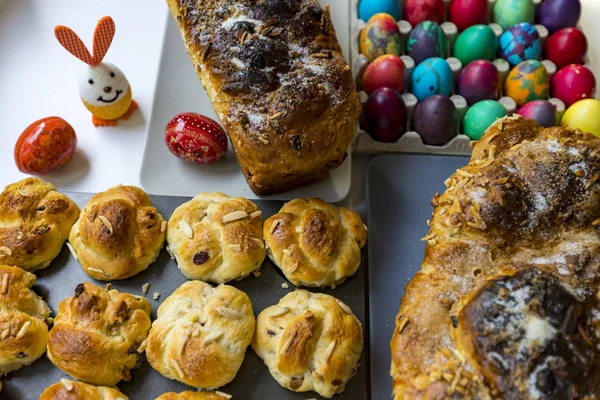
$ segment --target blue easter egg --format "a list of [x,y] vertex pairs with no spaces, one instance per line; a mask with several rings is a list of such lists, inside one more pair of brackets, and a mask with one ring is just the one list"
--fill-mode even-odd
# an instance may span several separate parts
[[512,26],[502,34],[499,40],[498,56],[509,62],[510,66],[513,67],[526,60],[540,60],[542,48],[540,36],[535,26],[527,22],[523,22]]
[[421,102],[430,96],[438,94],[446,96],[450,96],[453,86],[453,77],[451,69],[445,59],[434,57],[421,62],[414,70],[411,76],[411,91],[417,98]]
[[359,18],[366,22],[374,15],[378,13],[386,13],[392,16],[396,20],[400,20],[402,16],[402,11],[399,0],[361,0],[358,6],[358,10]]

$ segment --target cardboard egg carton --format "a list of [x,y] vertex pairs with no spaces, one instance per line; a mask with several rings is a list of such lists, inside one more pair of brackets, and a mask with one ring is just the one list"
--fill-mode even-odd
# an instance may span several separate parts
[[[462,134],[461,124],[468,107],[465,99],[455,93],[457,81],[463,66],[459,60],[451,56],[454,41],[458,35],[457,27],[452,22],[444,22],[441,26],[448,40],[448,49],[447,60],[453,73],[454,81],[454,87],[451,98],[458,110],[458,124],[457,129],[458,135],[443,145],[435,146],[424,144],[419,134],[412,129],[413,124],[412,117],[417,104],[417,98],[412,94],[407,92],[402,95],[407,108],[407,132],[394,142],[382,142],[376,141],[365,131],[360,126],[360,122],[357,122],[357,131],[353,143],[354,151],[360,153],[418,153],[460,155],[471,155],[470,138]],[[358,18],[358,4],[361,0],[351,0],[351,31],[350,62],[359,95],[360,102],[363,106],[369,97],[362,89],[362,77],[365,69],[369,62],[365,56],[360,53],[359,44],[359,35],[366,22]],[[413,27],[406,20],[402,20],[397,22],[404,46]],[[500,25],[491,22],[491,12],[496,0],[488,0],[488,19],[489,25],[498,37],[504,32]],[[508,62],[502,59],[495,59],[494,63],[498,69],[504,82],[510,70]],[[498,101],[506,107],[509,116],[517,110],[517,104],[510,97],[501,97]],[[556,65],[550,60],[542,60],[550,80],[557,71]],[[416,66],[413,59],[406,55],[402,55],[407,71],[409,77]],[[561,118],[565,110],[565,105],[561,100],[553,98],[548,100],[553,103],[557,109]],[[542,25],[536,25],[543,44],[549,35],[548,30]],[[452,0],[444,0],[447,13]],[[535,7],[539,6],[543,0],[534,0]]]

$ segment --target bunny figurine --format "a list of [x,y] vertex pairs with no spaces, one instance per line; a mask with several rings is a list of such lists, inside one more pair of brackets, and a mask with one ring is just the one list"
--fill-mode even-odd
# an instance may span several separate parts
[[94,31],[93,44],[93,56],[74,31],[64,26],[56,26],[54,30],[56,38],[64,48],[76,57],[89,65],[79,82],[79,93],[84,105],[92,114],[92,121],[95,126],[114,126],[118,118],[127,119],[138,107],[137,103],[133,100],[130,86],[126,77],[115,65],[102,61],[110,46],[115,32],[115,25],[113,19],[109,16],[104,16],[98,23]]

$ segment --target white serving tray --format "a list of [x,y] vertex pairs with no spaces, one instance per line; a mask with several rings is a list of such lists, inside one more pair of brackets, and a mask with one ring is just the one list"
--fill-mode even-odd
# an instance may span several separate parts
[[[156,195],[193,196],[201,192],[222,192],[234,197],[241,196],[252,199],[289,200],[300,197],[318,197],[328,202],[337,202],[343,200],[349,193],[351,182],[351,156],[347,157],[346,161],[338,168],[330,172],[327,178],[317,183],[280,194],[260,197],[254,194],[245,181],[230,145],[224,159],[212,165],[197,165],[182,161],[170,153],[164,143],[164,129],[169,120],[175,115],[182,112],[197,112],[219,121],[190,61],[178,29],[170,14],[168,13],[158,77],[152,110],[149,122],[140,176],[140,182],[145,191]],[[347,60],[349,55],[350,9],[349,0],[321,0],[322,5],[329,3],[331,10],[331,17],[337,32],[337,36]]]

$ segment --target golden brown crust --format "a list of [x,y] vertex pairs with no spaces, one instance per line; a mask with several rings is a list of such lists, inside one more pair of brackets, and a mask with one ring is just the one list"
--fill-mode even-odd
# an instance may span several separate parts
[[256,330],[252,343],[252,348],[268,367],[274,379],[285,388],[298,392],[315,391],[324,397],[331,398],[334,394],[343,392],[348,381],[355,373],[363,346],[362,326],[347,305],[332,296],[300,290],[296,290],[282,298],[278,304],[262,311],[257,318]]
[[0,196],[0,263],[17,266],[31,272],[47,267],[55,257],[59,254],[72,226],[75,222],[79,214],[79,209],[75,203],[65,195],[57,191],[53,185],[38,178],[27,178],[7,186]]
[[44,353],[46,340],[48,333],[47,321],[49,320],[50,310],[44,300],[31,289],[36,281],[36,276],[17,267],[0,265],[0,376],[32,363]]
[[93,196],[83,209],[79,218],[70,232],[69,240],[84,271],[91,277],[98,280],[114,280],[128,278],[146,269],[158,256],[163,245],[165,237],[165,229],[163,217],[158,212],[147,195],[142,189],[132,186],[116,186]]
[[177,22],[194,67],[230,139],[245,177],[252,190],[259,195],[284,191],[325,177],[328,170],[338,167],[346,157],[346,152],[354,133],[354,123],[360,112],[360,108],[350,68],[344,60],[327,7],[324,11],[316,0],[285,1],[213,0],[167,0],[172,14]]
[[262,230],[263,221],[261,213],[255,204],[244,198],[232,198],[221,193],[202,193],[175,209],[169,221],[167,229],[167,250],[176,260],[179,268],[188,279],[196,279],[216,283],[223,283],[244,277],[260,267],[265,257],[265,249]]
[[294,285],[315,287],[336,286],[355,273],[360,265],[361,251],[367,240],[367,231],[358,214],[346,208],[338,208],[328,204],[319,199],[310,198],[308,199],[295,199],[285,204],[279,212],[265,221],[263,234],[268,247],[268,255]]
[[47,343],[48,357],[56,366],[73,377],[85,382],[97,385],[113,386],[122,380],[128,381],[131,377],[130,371],[136,364],[140,356],[138,349],[147,336],[151,325],[150,317],[151,307],[148,301],[144,298],[126,293],[119,293],[116,289],[107,290],[86,282],[78,285],[75,290],[74,296],[63,300],[59,305],[58,313],[54,321],[54,325],[49,334]]
[[232,381],[240,368],[247,348],[251,341],[255,325],[255,320],[250,299],[245,293],[231,286],[223,285],[215,287],[200,281],[190,281],[180,286],[172,295],[168,297],[158,309],[157,318],[153,323],[147,342],[146,353],[149,364],[164,376],[198,388],[211,389],[220,387]]
[[431,200],[434,207],[422,268],[407,286],[391,344],[395,399],[438,399],[443,397],[485,399],[497,398],[530,400],[544,398],[583,398],[592,393],[598,374],[593,357],[600,335],[600,308],[595,294],[599,289],[595,280],[600,261],[600,185],[600,138],[563,127],[542,129],[535,122],[519,117],[508,117],[497,121],[474,147],[471,162],[447,179],[447,191]]
[[184,391],[186,392],[177,393],[171,392],[165,393],[154,400],[224,400],[232,398],[231,396],[227,397],[219,394],[221,392],[200,392]]
[[39,400],[128,400],[128,397],[122,393],[118,389],[102,386],[95,386],[81,382],[72,381],[67,379],[61,379],[61,381],[46,388],[40,396]]

